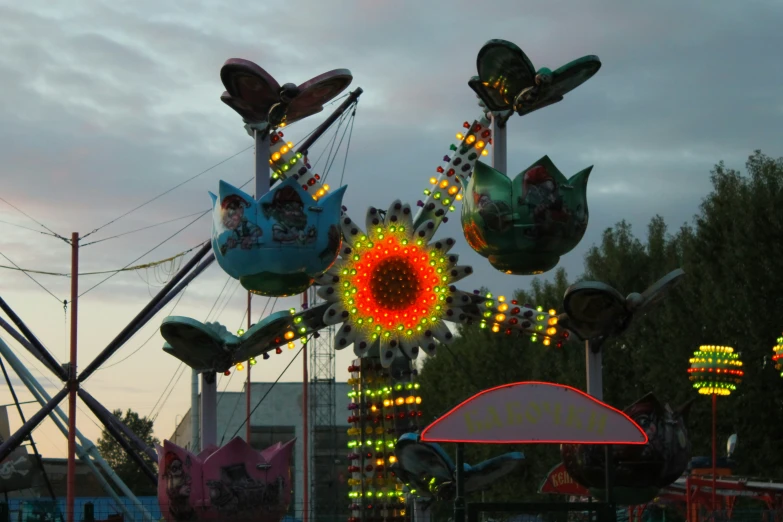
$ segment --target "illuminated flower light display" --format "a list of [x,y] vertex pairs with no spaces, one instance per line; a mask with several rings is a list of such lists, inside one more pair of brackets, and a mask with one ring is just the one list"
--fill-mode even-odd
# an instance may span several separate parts
[[702,395],[729,395],[741,383],[744,372],[742,368],[742,363],[732,347],[706,345],[699,348],[690,360],[690,379],[693,383],[693,387]]
[[452,284],[473,272],[471,266],[457,266],[458,256],[448,253],[455,243],[453,239],[430,242],[436,227],[430,220],[414,229],[410,206],[396,200],[386,212],[370,207],[366,216],[367,233],[345,215],[341,221],[345,244],[340,259],[320,280],[319,296],[331,303],[324,316],[325,324],[344,323],[336,335],[335,345],[339,350],[354,344],[356,354],[362,358],[377,346],[382,364],[387,368],[395,357],[404,353],[411,359],[417,358],[419,346],[429,354],[435,353],[436,342],[451,342],[453,335],[443,320],[451,320],[460,310],[450,304],[448,298],[455,289]]
[[429,220],[414,228],[410,207],[396,200],[385,212],[371,206],[366,213],[366,233],[344,213],[341,223],[344,241],[341,257],[327,273],[320,277],[318,295],[330,303],[322,320],[327,325],[343,323],[335,338],[335,347],[340,350],[352,345],[357,356],[379,356],[383,366],[388,367],[395,358],[403,354],[409,359],[416,359],[420,347],[429,355],[435,354],[437,343],[449,343],[454,336],[444,322],[491,324],[494,332],[502,330],[509,334],[515,331],[541,338],[547,346],[557,335],[559,344],[566,337],[556,325],[556,319],[528,305],[520,306],[513,301],[511,308],[504,300],[497,303],[491,297],[459,291],[453,284],[473,272],[471,267],[457,265],[458,256],[448,253],[456,242],[452,239],[432,240],[436,225]]
[[384,368],[375,357],[355,360],[348,369],[351,375],[348,382],[351,386],[348,423],[352,426],[348,429],[349,440],[348,444],[349,478],[348,483],[351,487],[349,494],[351,514],[350,522],[361,520],[403,520],[405,516],[405,500],[403,488],[391,468],[396,462],[395,443],[402,434],[418,431],[422,414],[420,407],[419,384],[415,381],[416,371],[409,360],[397,359],[390,369]]
[[773,348],[774,355],[772,357],[773,362],[775,362],[775,368],[781,372],[781,377],[783,377],[783,335],[777,338],[776,344]]

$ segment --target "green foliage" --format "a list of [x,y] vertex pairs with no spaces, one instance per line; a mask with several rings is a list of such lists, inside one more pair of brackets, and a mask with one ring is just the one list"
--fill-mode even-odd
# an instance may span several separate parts
[[[676,406],[691,399],[695,401],[689,421],[695,455],[710,455],[711,416],[710,399],[695,393],[687,377],[688,357],[702,344],[730,345],[740,352],[747,376],[737,392],[728,397],[718,397],[718,453],[724,455],[726,438],[732,433],[738,433],[737,473],[756,477],[783,478],[783,453],[778,449],[783,436],[783,381],[770,363],[772,345],[783,329],[783,169],[783,158],[773,159],[757,151],[748,159],[746,176],[719,163],[712,172],[713,191],[705,197],[692,225],[684,225],[672,235],[660,215],[650,221],[645,240],[637,238],[625,220],[604,232],[601,241],[586,253],[584,273],[579,279],[601,281],[614,287],[624,295],[641,291],[670,271],[680,267],[687,273],[682,283],[645,316],[636,318],[626,333],[604,344],[604,399],[622,409],[651,390],[663,402]],[[584,349],[577,340],[560,349],[548,348],[523,338],[499,335],[468,326],[453,344],[425,362],[420,375],[426,419],[431,420],[478,391],[504,383],[526,380],[544,380],[585,388]],[[560,461],[557,446],[496,447],[473,445],[466,447],[466,460],[472,464],[505,451],[523,451],[527,460],[526,472],[501,481],[486,493],[485,500],[548,500],[535,493],[548,470]],[[552,282],[533,279],[530,293],[516,291],[515,299],[560,310],[569,279],[561,268]],[[453,456],[454,447],[445,448]]]
[[[126,453],[109,432],[104,429],[98,441],[98,448],[102,456],[133,493],[140,496],[157,494],[156,489],[134,461]],[[139,414],[130,409],[123,414],[122,410],[118,409],[111,413],[149,446],[153,447],[160,442],[153,435],[153,429],[154,421],[147,417],[140,417]],[[145,455],[141,455],[154,471],[156,465]]]

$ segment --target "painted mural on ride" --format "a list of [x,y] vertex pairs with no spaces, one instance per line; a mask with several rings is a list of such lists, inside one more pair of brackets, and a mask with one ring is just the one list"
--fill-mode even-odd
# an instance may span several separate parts
[[[428,422],[422,416],[416,361],[420,352],[432,356],[454,339],[454,325],[474,325],[502,335],[523,336],[546,347],[562,348],[572,336],[584,340],[590,325],[600,320],[580,308],[577,317],[479,290],[464,290],[456,286],[474,272],[453,252],[457,240],[437,237],[438,228],[461,203],[462,231],[469,246],[505,274],[526,275],[547,272],[580,242],[588,225],[587,183],[592,166],[567,179],[546,155],[512,178],[480,161],[492,146],[493,129],[503,128],[514,113],[522,116],[557,102],[600,70],[601,63],[596,56],[586,56],[557,69],[535,69],[525,53],[510,41],[490,40],[477,55],[477,75],[468,82],[479,98],[482,116],[471,123],[466,121],[416,206],[395,199],[386,207],[370,206],[358,222],[341,203],[347,186],[332,190],[293,143],[284,140],[283,126],[318,111],[350,84],[350,71],[334,70],[301,85],[281,85],[251,61],[229,59],[221,73],[227,91],[221,99],[241,115],[249,133],[268,132],[272,189],[258,200],[222,180],[213,201],[212,249],[220,267],[252,293],[279,297],[299,294],[315,284],[320,301],[300,310],[277,312],[234,336],[222,325],[181,317],[168,317],[161,328],[167,351],[199,372],[225,372],[304,344],[321,330],[336,325],[335,350],[352,349],[357,358],[349,367],[348,458],[350,522],[364,520],[402,521],[406,515],[406,496],[432,501],[454,499],[455,464],[437,443],[420,440]],[[254,513],[258,520],[280,520],[290,497],[290,442],[258,452],[237,438],[224,447],[194,455],[166,440],[161,449],[159,499],[169,522],[226,516],[240,521]],[[625,410],[645,433],[646,441],[619,450],[621,480],[644,495],[675,480],[690,451],[684,410],[672,411],[649,395]],[[595,452],[597,447],[574,439],[563,447],[564,467],[575,482],[599,496],[602,482],[595,477],[603,462]],[[507,453],[465,469],[469,490],[483,489],[515,469],[525,457],[520,453]],[[632,293],[628,300],[617,300],[617,316],[630,317],[644,296]]]
[[232,520],[238,522],[278,522],[289,509],[292,486],[290,468],[294,440],[283,443],[279,442],[262,451],[255,450],[241,438],[236,437],[222,447],[209,446],[196,455],[167,440],[158,449],[158,500],[161,512],[167,522]]

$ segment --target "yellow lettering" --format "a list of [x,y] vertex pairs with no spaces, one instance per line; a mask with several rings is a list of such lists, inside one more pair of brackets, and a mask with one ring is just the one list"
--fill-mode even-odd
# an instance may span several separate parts
[[568,411],[566,423],[567,426],[572,427],[578,429],[583,429],[582,423],[579,417],[579,410],[574,406],[569,406]]
[[465,413],[464,416],[468,431],[468,433],[472,433],[480,431],[481,427],[479,423],[474,419],[470,413]]
[[603,412],[599,414],[592,412],[588,424],[588,431],[595,431],[597,434],[602,435],[606,427],[607,418],[607,414]]
[[549,403],[541,403],[544,411],[550,414],[552,418],[553,424],[558,425],[560,424],[561,416],[561,403],[555,403],[554,406]]
[[506,404],[507,420],[507,424],[510,426],[518,425],[523,423],[523,417],[520,411],[522,406],[517,402],[511,402]]
[[488,407],[487,412],[489,417],[485,424],[485,429],[499,428],[502,427],[502,423],[501,423],[499,415],[497,411],[494,407]]
[[541,412],[539,406],[534,402],[530,402],[527,406],[526,413],[526,417],[528,421],[532,424],[536,424],[540,420]]
[[487,408],[488,417],[484,419],[477,419],[470,413],[465,413],[464,416],[466,424],[468,429],[468,433],[474,433],[488,430],[490,429],[502,427],[502,425],[497,410],[492,407]]

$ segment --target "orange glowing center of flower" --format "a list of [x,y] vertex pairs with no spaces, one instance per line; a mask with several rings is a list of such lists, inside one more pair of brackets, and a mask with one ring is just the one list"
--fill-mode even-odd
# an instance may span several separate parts
[[357,290],[356,297],[356,306],[361,316],[373,318],[373,323],[381,326],[387,330],[397,329],[401,326],[406,329],[414,328],[424,318],[429,316],[437,301],[437,294],[434,288],[441,282],[436,267],[431,266],[429,257],[426,251],[414,245],[403,245],[394,237],[390,237],[376,243],[373,248],[361,255],[355,266],[357,273],[353,280]]

